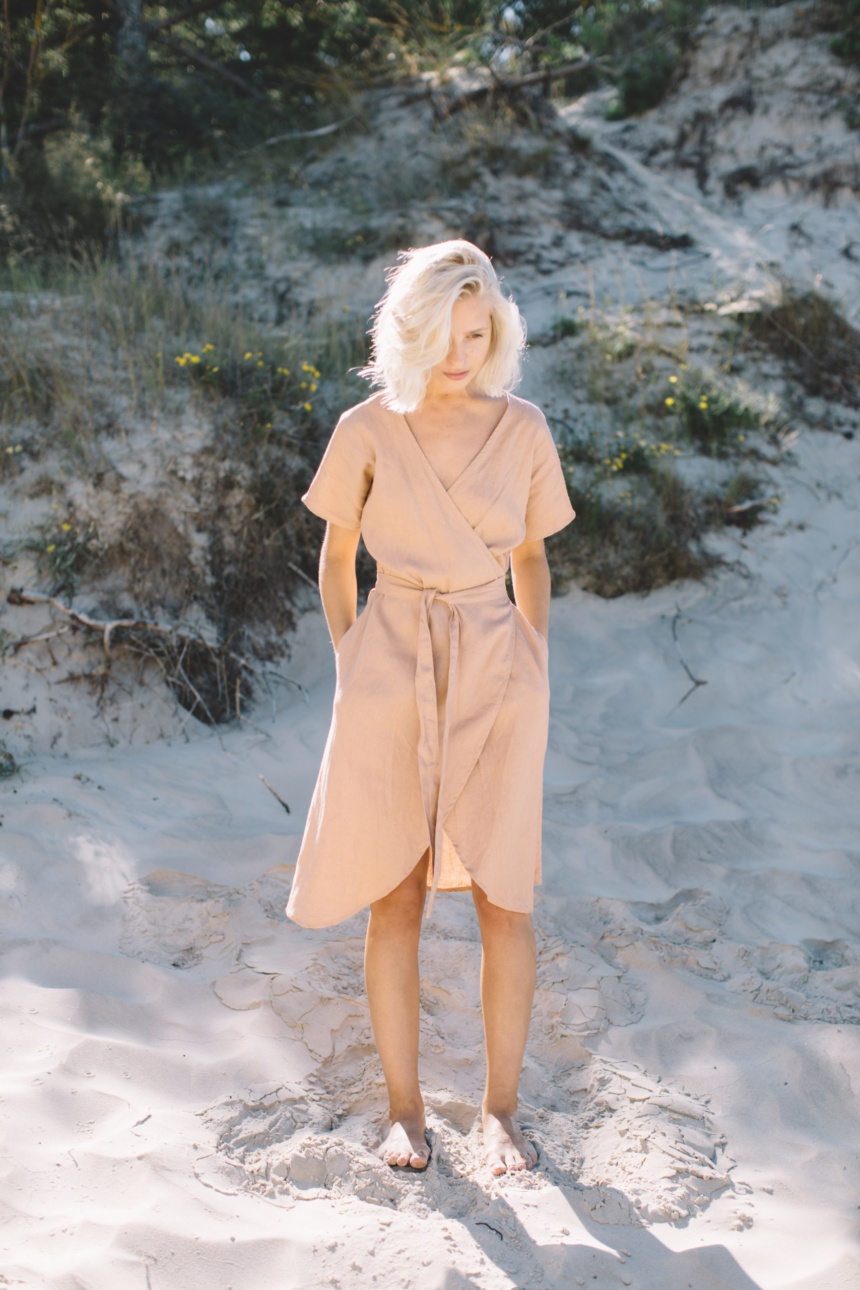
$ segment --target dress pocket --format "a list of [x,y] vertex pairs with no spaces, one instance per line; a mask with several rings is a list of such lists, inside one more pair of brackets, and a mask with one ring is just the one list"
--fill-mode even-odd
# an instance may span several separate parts
[[344,651],[350,649],[354,640],[364,626],[373,602],[375,589],[371,589],[365,604],[358,613],[356,618],[341,638],[339,643],[335,650],[336,660],[340,659]]
[[537,645],[540,650],[545,661],[548,661],[548,656],[549,648],[547,639],[537,630],[519,608],[514,603],[514,609],[517,616],[521,623],[524,627],[527,634]]
[[362,615],[358,615],[354,622],[350,626],[341,638],[335,650],[336,655],[339,657],[344,647],[355,632]]

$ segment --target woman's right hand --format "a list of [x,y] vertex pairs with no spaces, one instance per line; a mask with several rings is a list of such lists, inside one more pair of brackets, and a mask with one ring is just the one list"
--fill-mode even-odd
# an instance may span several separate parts
[[319,584],[324,614],[328,625],[335,652],[346,633],[356,620],[357,612],[357,584],[355,564],[360,529],[347,529],[328,522],[321,550],[319,573]]

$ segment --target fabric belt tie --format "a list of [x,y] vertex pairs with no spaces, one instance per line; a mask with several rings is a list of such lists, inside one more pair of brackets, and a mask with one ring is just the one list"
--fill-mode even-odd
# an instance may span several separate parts
[[[449,739],[452,720],[457,711],[461,625],[460,605],[508,600],[504,573],[486,583],[450,591],[414,583],[397,575],[379,570],[376,585],[380,593],[403,599],[420,599],[415,687],[419,718],[418,762],[423,801],[433,853],[433,869],[427,915],[431,914],[442,868],[443,827],[448,805],[445,794],[449,757]],[[431,606],[437,601],[449,606],[449,671],[444,716],[441,734],[439,728],[436,679],[429,619]],[[438,784],[435,776],[439,767]]]

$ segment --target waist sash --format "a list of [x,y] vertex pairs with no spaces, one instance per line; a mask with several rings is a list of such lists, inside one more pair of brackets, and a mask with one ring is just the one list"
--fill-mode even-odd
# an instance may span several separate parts
[[[498,606],[510,605],[503,574],[485,583],[450,591],[415,584],[396,574],[379,570],[376,585],[380,593],[401,599],[420,600],[415,681],[415,689],[419,718],[418,762],[423,801],[432,849],[432,879],[427,914],[431,912],[441,873],[444,820],[454,803],[449,801],[451,761],[449,748],[451,727],[457,715],[460,682],[461,607],[482,604]],[[441,733],[439,727],[436,680],[429,620],[430,608],[437,601],[449,607],[449,673],[444,715]],[[482,706],[489,717],[473,735],[478,734],[478,746],[466,751],[472,759],[466,775],[460,767],[458,793],[479,755],[506,687],[513,655],[513,630],[504,634],[510,642],[509,664],[503,675],[503,684],[495,702]],[[513,629],[512,613],[509,620]]]

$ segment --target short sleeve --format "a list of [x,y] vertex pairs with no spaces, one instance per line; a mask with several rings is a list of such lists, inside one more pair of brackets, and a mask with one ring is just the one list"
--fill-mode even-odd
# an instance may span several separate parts
[[343,414],[336,425],[310,486],[301,499],[308,509],[324,520],[348,529],[360,529],[363,509],[373,480],[375,454],[372,437],[360,418],[352,411]]
[[536,430],[530,485],[526,513],[524,542],[534,541],[547,537],[565,527],[575,518],[575,512],[570,502],[568,491],[556,444],[548,425],[541,414],[540,423]]

